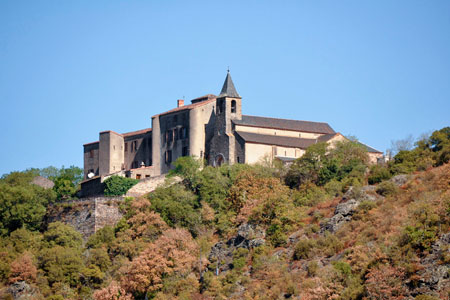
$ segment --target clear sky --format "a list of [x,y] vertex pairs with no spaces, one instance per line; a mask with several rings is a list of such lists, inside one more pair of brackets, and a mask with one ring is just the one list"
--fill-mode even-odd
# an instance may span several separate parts
[[336,132],[357,137],[363,142],[383,151],[390,147],[391,141],[404,138],[410,134],[415,136],[450,125],[450,1],[331,1],[37,1],[1,0],[0,5],[0,101],[1,107],[0,130],[0,174],[33,167],[82,165],[82,144],[98,140],[98,131],[109,130],[124,132],[151,127],[151,116],[175,107],[177,99],[185,97],[186,101],[208,93],[219,94],[228,65],[237,90],[243,98],[243,114],[305,120],[328,122]]

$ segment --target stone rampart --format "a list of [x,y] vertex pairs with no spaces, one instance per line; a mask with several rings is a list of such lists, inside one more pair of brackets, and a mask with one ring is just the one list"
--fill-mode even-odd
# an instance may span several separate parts
[[84,238],[87,238],[106,225],[113,226],[122,218],[122,214],[119,209],[119,204],[123,201],[123,197],[92,197],[88,198],[83,198],[76,200],[59,203],[50,207],[47,213],[47,223],[58,221],[71,225],[82,234]]

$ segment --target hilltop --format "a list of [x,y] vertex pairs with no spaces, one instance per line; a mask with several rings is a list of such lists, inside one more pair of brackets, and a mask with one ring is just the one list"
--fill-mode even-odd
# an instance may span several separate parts
[[203,167],[202,162],[189,157],[178,158],[171,175],[182,177],[182,181],[168,181],[150,194],[135,198],[127,198],[119,204],[123,217],[114,227],[106,226],[84,241],[80,233],[60,222],[45,223],[45,215],[49,203],[55,204],[66,199],[55,191],[31,184],[34,175],[26,172],[6,175],[0,182],[0,281],[0,297],[14,299],[305,299],[447,299],[450,294],[450,163],[450,128],[446,127],[418,142],[414,149],[401,151],[386,165],[369,166],[366,149],[351,141],[340,142],[331,150],[323,142],[309,147],[305,154],[289,166],[267,161],[252,165],[241,164]]

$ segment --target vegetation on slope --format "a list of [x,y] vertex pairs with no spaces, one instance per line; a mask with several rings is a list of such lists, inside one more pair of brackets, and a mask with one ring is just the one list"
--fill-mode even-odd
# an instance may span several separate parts
[[[252,166],[240,164],[216,168],[204,167],[198,161],[185,157],[176,161],[174,173],[185,179],[180,183],[168,183],[146,197],[125,200],[122,206],[124,217],[114,228],[104,227],[83,243],[79,234],[69,226],[57,222],[42,227],[42,216],[47,205],[57,198],[53,193],[30,185],[27,173],[11,173],[0,180],[0,208],[2,227],[0,242],[0,280],[3,286],[0,296],[12,298],[11,287],[24,281],[28,287],[29,298],[44,299],[355,299],[442,299],[449,296],[450,233],[450,128],[444,128],[422,141],[411,151],[401,151],[386,166],[368,166],[366,153],[354,142],[339,143],[335,149],[326,149],[326,145],[318,144],[312,147],[288,169],[267,163]],[[35,207],[22,208],[25,203],[36,203]]]

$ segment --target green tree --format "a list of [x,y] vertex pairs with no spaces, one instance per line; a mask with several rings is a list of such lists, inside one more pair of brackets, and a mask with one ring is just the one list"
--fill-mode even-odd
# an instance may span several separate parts
[[20,228],[24,227],[30,230],[38,230],[41,226],[46,210],[47,205],[54,202],[56,198],[55,194],[52,190],[43,188],[30,183],[36,173],[28,171],[29,172],[14,172],[0,179],[0,234],[6,234]]
[[48,229],[44,234],[44,239],[48,246],[51,247],[58,245],[64,247],[81,248],[83,242],[81,234],[77,231],[71,226],[60,222],[56,222],[49,224]]

